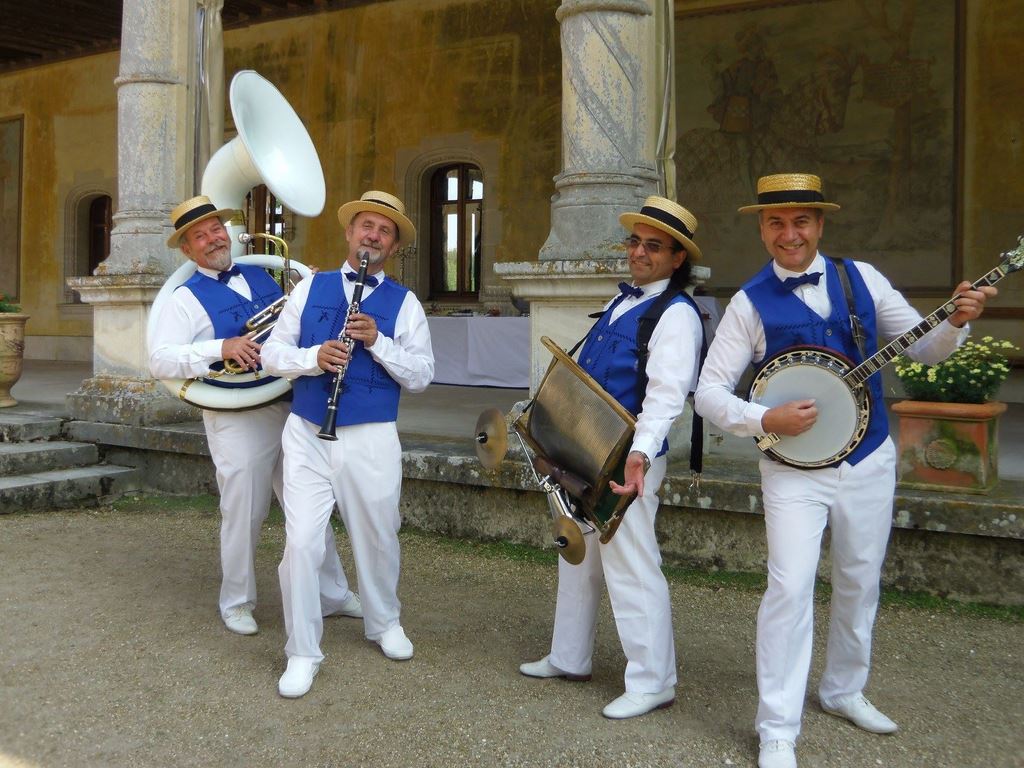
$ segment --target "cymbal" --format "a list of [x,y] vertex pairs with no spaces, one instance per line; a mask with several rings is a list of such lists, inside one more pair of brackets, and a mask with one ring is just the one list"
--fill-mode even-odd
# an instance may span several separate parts
[[504,416],[501,411],[496,408],[491,408],[482,412],[477,420],[475,433],[476,451],[480,463],[487,469],[495,469],[501,464],[507,452],[508,444],[508,429]]
[[572,565],[578,565],[585,557],[585,544],[582,532],[578,526],[571,518],[561,515],[553,524],[553,531],[559,554],[565,561]]

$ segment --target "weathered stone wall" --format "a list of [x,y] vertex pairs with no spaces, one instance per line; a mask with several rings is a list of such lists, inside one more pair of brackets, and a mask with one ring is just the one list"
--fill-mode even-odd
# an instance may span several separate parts
[[[905,590],[927,592],[966,601],[1024,605],[1024,483],[1004,480],[990,496],[960,496],[919,492],[898,492],[892,534],[883,576],[883,584]],[[459,538],[551,546],[548,505],[524,462],[506,461],[498,472],[484,470],[462,441],[402,436],[404,469],[401,511],[406,526]],[[697,495],[691,488],[685,464],[672,464],[663,488],[656,530],[665,564],[698,569],[765,573],[766,550],[758,480],[751,465],[718,461]],[[99,443],[107,461],[140,468],[143,487],[158,492],[184,494],[216,493],[216,483],[201,425],[144,428],[72,421],[66,426],[72,439]],[[831,580],[826,534],[818,577]]]

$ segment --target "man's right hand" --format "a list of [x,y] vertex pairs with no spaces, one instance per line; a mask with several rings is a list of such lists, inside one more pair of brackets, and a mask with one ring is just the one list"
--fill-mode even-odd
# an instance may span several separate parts
[[764,432],[787,436],[796,436],[805,432],[811,428],[817,420],[818,410],[813,399],[807,399],[788,402],[770,409],[763,414],[761,422]]
[[323,370],[330,373],[337,373],[339,366],[346,364],[349,358],[349,354],[348,349],[344,342],[334,339],[330,339],[321,344],[317,354],[317,364]]
[[233,361],[245,370],[255,370],[260,362],[259,352],[261,348],[260,344],[244,336],[225,339],[222,345],[222,359]]

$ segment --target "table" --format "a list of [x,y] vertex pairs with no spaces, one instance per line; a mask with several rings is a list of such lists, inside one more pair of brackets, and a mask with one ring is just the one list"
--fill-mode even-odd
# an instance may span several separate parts
[[435,361],[434,383],[468,386],[488,386],[512,388],[528,388],[530,384],[530,319],[526,317],[497,317],[483,316],[461,317],[431,317],[427,318]]

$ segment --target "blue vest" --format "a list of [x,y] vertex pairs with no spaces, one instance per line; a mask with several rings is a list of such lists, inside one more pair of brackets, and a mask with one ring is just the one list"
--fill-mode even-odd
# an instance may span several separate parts
[[[362,342],[356,340],[342,386],[342,394],[338,403],[337,426],[377,422],[393,422],[397,420],[400,386],[364,347]],[[348,307],[343,288],[344,276],[340,270],[315,274],[301,318],[299,348],[308,348],[337,337],[344,325]],[[292,412],[313,424],[321,425],[324,420],[334,374],[324,372],[319,375],[299,377],[293,381]],[[361,303],[360,311],[374,318],[379,333],[394,339],[396,320],[408,290],[385,278]]]
[[210,317],[216,338],[231,338],[246,333],[245,322],[255,314],[265,308],[283,295],[282,289],[263,268],[250,265],[237,265],[250,288],[252,299],[248,300],[216,279],[197,271],[181,287],[186,287],[192,292]]
[[[775,274],[771,261],[742,288],[760,316],[764,329],[766,341],[765,362],[791,346],[819,346],[841,353],[856,363],[862,362],[850,329],[848,307],[838,271],[830,259],[825,258],[831,314],[824,320],[782,283]],[[888,419],[884,403],[880,375],[874,375],[867,380],[866,385],[871,404],[871,413],[867,431],[862,442],[844,461],[854,465],[875,450],[889,435]],[[844,259],[856,310],[865,331],[865,352],[869,357],[877,351],[877,331],[874,301],[852,261]]]
[[[624,407],[636,416],[640,414],[642,406],[642,395],[639,391],[639,352],[637,340],[640,319],[656,298],[640,303],[621,315],[614,323],[610,322],[612,312],[623,299],[619,296],[603,314],[589,333],[580,353],[579,360],[581,367]],[[689,300],[688,296],[679,295],[670,301],[668,306]],[[667,453],[668,443],[666,438],[657,456]]]
[[[263,268],[251,265],[237,265],[249,286],[252,297],[249,301],[220,281],[197,271],[181,286],[190,290],[206,311],[213,325],[215,338],[220,339],[235,337],[246,334],[245,322],[258,312],[264,309],[283,295],[281,287]],[[227,381],[217,378],[204,379],[204,383],[215,387],[234,388],[247,388],[261,386],[278,378],[262,374],[259,378],[246,382]],[[211,370],[218,371],[223,370],[223,362],[219,361],[211,365]]]

